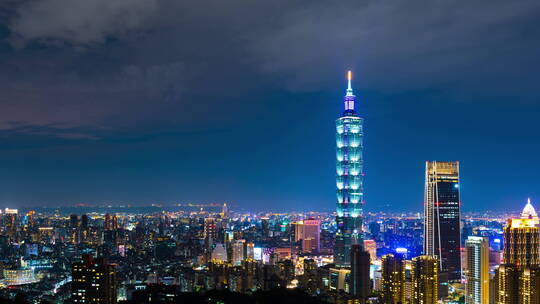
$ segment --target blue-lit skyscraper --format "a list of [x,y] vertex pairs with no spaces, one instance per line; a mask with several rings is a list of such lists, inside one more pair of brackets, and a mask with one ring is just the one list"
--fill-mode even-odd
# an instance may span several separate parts
[[351,251],[351,245],[356,244],[362,245],[362,214],[363,192],[363,160],[362,156],[363,146],[363,133],[362,126],[363,120],[358,114],[356,110],[356,97],[353,93],[351,82],[352,75],[350,71],[348,73],[348,87],[344,100],[344,110],[341,115],[336,121],[336,134],[337,156],[336,169],[337,203],[337,215],[336,219],[337,229],[335,240],[334,257],[334,261],[337,267],[350,267]]

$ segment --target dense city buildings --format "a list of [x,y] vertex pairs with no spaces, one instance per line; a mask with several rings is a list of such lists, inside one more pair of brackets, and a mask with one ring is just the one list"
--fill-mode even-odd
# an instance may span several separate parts
[[[280,288],[299,289],[325,303],[346,303],[352,301],[371,303],[447,303],[484,302],[490,296],[494,303],[528,303],[537,298],[538,268],[528,259],[522,261],[523,266],[504,264],[505,232],[509,223],[506,218],[536,222],[532,207],[527,207],[524,212],[511,214],[465,213],[462,217],[463,241],[464,281],[444,285],[436,256],[423,256],[423,217],[417,213],[365,213],[365,243],[351,245],[350,267],[337,267],[332,259],[333,237],[337,230],[334,213],[317,212],[261,213],[230,211],[227,219],[222,218],[221,203],[188,209],[178,208],[172,211],[108,210],[99,212],[70,209],[61,214],[54,210],[18,211],[15,233],[24,243],[11,242],[5,226],[0,229],[0,256],[3,262],[3,275],[0,286],[11,286],[0,290],[0,297],[12,295],[14,288],[35,294],[36,300],[48,299],[56,303],[86,299],[96,292],[96,287],[114,286],[117,302],[145,299],[179,300],[187,293],[228,290],[248,294]],[[307,232],[299,225],[314,220],[314,227],[319,227],[320,251],[306,250],[298,234]],[[81,275],[97,265],[114,265],[115,283],[106,283],[104,276],[94,277],[87,274],[82,282]],[[525,245],[536,236],[527,227],[521,235],[527,239]],[[493,292],[486,296],[486,268],[492,278],[489,283]],[[107,270],[95,268],[101,274]],[[517,230],[505,235],[516,235]]]
[[363,120],[358,114],[356,107],[356,97],[353,93],[351,82],[352,76],[349,70],[348,77],[348,86],[344,100],[344,109],[341,115],[336,121],[336,143],[337,149],[336,156],[337,160],[336,165],[337,176],[336,174],[337,198],[336,220],[337,230],[335,236],[334,259],[336,266],[341,267],[350,267],[350,253],[352,244],[362,244],[362,214],[363,192]]
[[434,161],[430,162],[426,162],[424,200],[424,253],[427,255],[437,256],[439,260],[439,266],[441,270],[450,281],[456,282],[461,280],[461,266],[460,245],[461,241],[460,230],[460,202],[459,179],[459,162],[445,162]]

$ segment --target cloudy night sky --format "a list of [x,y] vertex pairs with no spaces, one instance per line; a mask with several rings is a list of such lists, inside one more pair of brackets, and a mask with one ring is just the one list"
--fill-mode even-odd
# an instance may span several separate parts
[[540,2],[536,0],[446,1],[370,1],[348,0],[335,1],[157,0],[4,0],[0,2],[0,207],[54,206],[81,203],[230,202],[233,206],[256,210],[331,210],[335,208],[335,120],[340,114],[346,86],[346,70],[354,70],[353,87],[359,101],[359,111],[365,119],[365,197],[367,210],[421,211],[425,160],[460,160],[461,170],[461,194],[463,210],[520,210],[528,196],[540,207],[540,87]]

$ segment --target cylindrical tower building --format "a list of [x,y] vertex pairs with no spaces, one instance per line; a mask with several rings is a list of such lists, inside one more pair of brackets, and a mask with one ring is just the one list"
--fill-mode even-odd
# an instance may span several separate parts
[[337,230],[335,238],[334,261],[337,267],[350,267],[351,245],[356,244],[363,246],[362,239],[362,215],[363,193],[363,159],[362,155],[363,147],[363,120],[358,114],[355,108],[356,99],[351,86],[352,75],[350,70],[348,73],[348,87],[344,101],[344,110],[342,114],[336,121],[336,136],[337,156],[336,171],[337,201],[337,216],[336,218]]

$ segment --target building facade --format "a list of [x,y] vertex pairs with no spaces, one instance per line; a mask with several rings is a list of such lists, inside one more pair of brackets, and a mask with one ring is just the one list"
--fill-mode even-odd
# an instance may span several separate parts
[[495,286],[496,290],[495,299],[496,304],[540,304],[540,271],[539,240],[540,234],[538,226],[539,219],[534,208],[529,200],[524,208],[520,218],[515,218],[509,219],[507,225],[504,229],[504,247],[503,254],[504,264],[500,265],[496,271],[495,280]]
[[540,244],[539,237],[538,218],[535,211],[529,201],[523,211],[521,217],[516,219],[509,219],[507,225],[504,229],[504,239],[503,256],[505,264],[511,264],[519,267],[532,266],[540,265],[540,255],[539,250]]
[[382,283],[381,298],[383,304],[394,304],[405,303],[405,266],[402,259],[391,254],[388,254],[382,257],[381,268]]
[[494,298],[496,304],[519,304],[519,281],[520,273],[519,268],[514,265],[510,264],[501,264],[497,269],[495,275],[495,285],[496,293]]
[[371,291],[370,268],[370,257],[369,253],[363,250],[361,245],[356,244],[351,246],[351,277],[350,275],[351,283],[351,293],[355,298],[364,300],[370,295]]
[[95,259],[88,255],[84,255],[82,261],[74,263],[72,266],[71,300],[75,303],[108,304],[112,304],[117,303],[117,288],[115,264],[108,264],[103,258]]
[[521,304],[540,304],[540,266],[532,266],[530,267],[526,267],[521,274],[520,285],[521,295],[520,293],[521,300]]
[[295,231],[295,242],[302,241],[302,252],[311,253],[318,253],[320,250],[320,227],[321,221],[317,219],[309,218],[311,219],[302,220],[294,223]]
[[336,218],[337,230],[335,238],[334,257],[334,261],[337,267],[350,267],[351,246],[355,244],[362,244],[362,215],[363,193],[363,159],[362,155],[363,145],[363,120],[358,114],[356,108],[356,97],[353,93],[351,85],[351,73],[349,70],[348,77],[348,87],[344,101],[344,109],[341,115],[336,121],[336,156],[337,160],[336,167],[337,205],[336,210],[337,214]]
[[433,304],[437,303],[438,297],[438,287],[439,283],[438,276],[439,269],[437,257],[424,255],[412,259],[411,263],[412,265],[411,277],[412,283],[412,291],[411,304]]
[[466,283],[465,296],[465,304],[489,304],[489,242],[487,238],[483,237],[469,236],[465,243],[466,256],[467,260],[467,266],[465,272]]
[[426,162],[424,204],[424,254],[438,257],[440,271],[446,274],[450,282],[457,282],[461,280],[460,234],[460,202],[459,179],[459,162],[443,162],[433,161],[431,162]]

